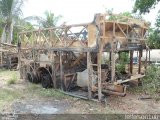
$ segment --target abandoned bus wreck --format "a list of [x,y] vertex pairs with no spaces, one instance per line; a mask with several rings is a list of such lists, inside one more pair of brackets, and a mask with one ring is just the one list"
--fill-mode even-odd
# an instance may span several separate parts
[[[125,96],[126,94],[126,83],[133,80],[138,80],[145,76],[144,71],[141,70],[142,66],[141,61],[142,53],[143,49],[146,49],[145,41],[147,33],[148,26],[146,22],[132,18],[125,17],[121,17],[118,19],[110,19],[112,15],[116,18],[119,15],[96,14],[94,18],[93,22],[84,24],[68,25],[64,25],[59,27],[43,29],[36,30],[32,31],[28,31],[19,33],[18,53],[19,61],[20,73],[20,77],[34,83],[41,83],[43,88],[48,88],[52,87],[55,89],[59,89],[63,90],[67,94],[87,99],[91,99],[98,98],[98,100],[101,100],[103,96],[114,94],[114,95]],[[118,58],[116,56],[123,52],[129,55],[130,60],[125,66],[126,69],[124,74],[118,74],[116,69],[116,65],[119,64],[120,57]],[[133,72],[133,52],[138,50],[139,54],[139,62],[137,72]],[[105,56],[108,55],[108,58]]]

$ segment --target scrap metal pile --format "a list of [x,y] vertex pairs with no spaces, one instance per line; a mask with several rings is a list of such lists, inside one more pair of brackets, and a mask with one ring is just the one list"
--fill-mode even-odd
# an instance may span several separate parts
[[[141,71],[142,66],[141,62],[142,52],[146,47],[145,43],[148,27],[147,23],[141,20],[121,16],[119,19],[110,19],[115,18],[119,15],[96,14],[94,18],[93,22],[84,24],[68,25],[64,25],[59,27],[43,29],[36,30],[32,31],[28,31],[19,33],[18,48],[20,76],[24,79],[28,79],[30,82],[37,83],[41,83],[44,88],[48,88],[52,87],[56,89],[62,89],[65,93],[87,99],[97,98],[101,100],[103,96],[112,94],[122,96],[126,96],[126,88],[125,86],[128,81],[140,79],[140,78],[144,77],[144,73],[145,72]],[[130,61],[125,65],[129,68],[125,70],[125,77],[117,74],[116,65],[120,59],[119,55],[122,51],[129,55]],[[133,52],[138,50],[139,54],[138,60],[139,60],[138,68],[137,72],[133,72]]]
[[18,61],[18,53],[16,45],[9,44],[5,43],[0,43],[0,68],[15,69],[17,69]]

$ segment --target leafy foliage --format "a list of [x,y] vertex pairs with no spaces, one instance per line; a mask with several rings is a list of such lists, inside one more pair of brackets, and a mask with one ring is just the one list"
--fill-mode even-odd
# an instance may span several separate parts
[[150,33],[149,38],[147,42],[149,47],[152,49],[160,49],[160,10],[158,13],[158,17],[157,15],[155,26],[156,26],[155,29],[150,29],[149,32]]
[[[147,42],[148,46],[152,49],[160,49],[160,12],[159,10],[156,20],[155,27],[154,29],[150,29],[149,32],[149,38]],[[149,13],[151,9],[155,8],[155,7],[158,3],[160,0],[137,0],[135,1],[134,10],[132,11],[137,12],[139,12],[141,14]]]
[[44,28],[55,27],[58,21],[62,16],[55,16],[54,13],[53,13],[50,11],[45,11],[44,15],[46,16],[44,18],[40,16],[30,16],[24,19],[27,21],[31,22],[35,21],[39,24],[37,25],[35,25],[41,28]]
[[147,42],[148,46],[152,49],[159,49],[160,47],[160,31],[156,29],[157,30],[150,30],[150,34],[149,38]]
[[159,93],[160,93],[160,68],[159,68],[155,66],[151,65],[152,66],[149,66],[146,72],[146,75],[143,79],[143,86],[144,90],[148,93],[156,93],[154,92]]
[[129,54],[125,52],[120,52],[119,57],[119,62],[120,63],[116,64],[116,71],[119,73],[124,73],[125,71],[125,65],[128,64],[129,60]]
[[139,12],[141,14],[149,13],[151,11],[149,10],[155,8],[155,7],[160,0],[136,0],[134,6],[133,12]]
[[125,22],[124,16],[128,17],[133,18],[132,14],[129,12],[124,12],[122,13],[121,13],[117,16],[111,15],[109,19],[110,20],[117,20]]
[[22,13],[21,8],[24,2],[23,0],[0,0],[0,18],[1,16],[0,24],[3,29],[2,36],[2,42],[4,42],[11,43],[13,39],[13,28],[16,22],[16,20],[20,18],[21,15],[22,17]]

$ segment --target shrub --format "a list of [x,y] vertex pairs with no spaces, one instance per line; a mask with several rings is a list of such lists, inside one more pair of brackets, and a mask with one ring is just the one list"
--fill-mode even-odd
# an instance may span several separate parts
[[152,65],[148,67],[146,71],[146,75],[143,79],[143,89],[146,91],[144,92],[151,93],[160,93],[160,68],[159,68],[155,66]]

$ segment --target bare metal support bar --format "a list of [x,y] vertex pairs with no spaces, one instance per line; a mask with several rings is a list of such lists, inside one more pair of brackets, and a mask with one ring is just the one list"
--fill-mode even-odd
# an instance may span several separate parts
[[90,52],[87,52],[87,62],[88,76],[88,99],[92,99],[92,82],[91,69],[91,57]]
[[52,71],[52,81],[54,85],[55,90],[57,88],[56,81],[56,76],[55,63],[55,59],[53,51],[51,51],[51,61],[52,65],[51,63]]
[[141,60],[142,54],[142,50],[140,50],[139,53],[139,63],[138,74],[141,74]]
[[[115,80],[115,54],[113,49],[112,47],[111,54],[111,81],[114,82]],[[113,44],[114,44],[114,43],[113,42]]]
[[133,51],[130,51],[130,72],[132,75],[133,71]]
[[1,66],[3,63],[3,52],[1,50]]
[[111,50],[111,81],[114,82],[115,80],[115,46],[116,48],[115,43],[116,43],[115,38],[115,23],[114,21],[113,28],[113,40]]
[[145,69],[147,69],[148,61],[148,47],[146,50],[146,56],[145,65]]
[[[23,75],[22,69],[21,56],[21,42],[19,36],[18,39],[18,64],[20,76],[20,79],[23,79],[24,76]],[[24,38],[24,33],[23,35],[23,40]]]
[[98,56],[97,59],[98,57],[97,63],[98,61],[98,98],[100,102],[102,98],[102,90],[101,85],[102,81],[101,80],[101,55],[102,55],[100,51],[97,56]]
[[[139,61],[138,74],[141,74],[141,63],[142,65],[141,61],[142,55],[142,50],[139,50]],[[141,85],[140,78],[138,80],[138,85]]]
[[59,52],[60,56],[60,74],[61,84],[61,88],[63,91],[63,72],[62,59],[62,51]]
[[151,60],[150,57],[151,59],[150,54],[150,48],[149,51],[149,66],[151,62]]

